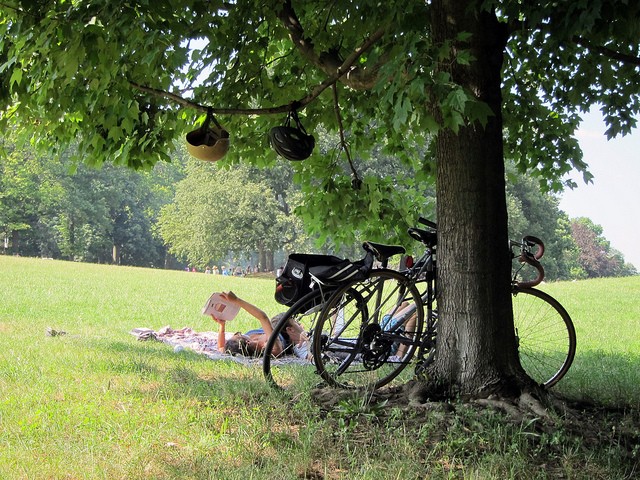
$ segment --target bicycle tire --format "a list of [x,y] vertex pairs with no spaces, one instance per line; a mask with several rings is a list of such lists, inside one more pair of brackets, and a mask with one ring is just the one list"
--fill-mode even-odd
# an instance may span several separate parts
[[[388,384],[397,377],[410,362],[419,345],[424,321],[422,303],[417,289],[401,274],[391,270],[382,269],[372,271],[367,279],[345,285],[334,292],[323,308],[315,328],[313,346],[314,362],[319,373],[328,384],[342,388],[363,388],[373,390]],[[396,308],[404,301],[417,306],[413,325],[407,318],[402,321],[385,325],[383,319],[384,314]]]
[[564,376],[570,368],[575,356],[576,346],[575,328],[568,313],[560,303],[550,295],[543,291],[528,287],[513,287],[513,300],[514,324],[520,361],[526,373],[537,383],[545,388],[549,388],[557,384]]
[[266,380],[274,388],[284,390],[295,387],[302,390],[318,382],[316,372],[311,360],[311,355],[306,360],[296,358],[291,347],[277,357],[272,355],[273,349],[277,339],[285,330],[290,321],[298,321],[310,336],[306,344],[310,355],[311,354],[311,336],[314,330],[315,322],[319,315],[322,308],[322,303],[327,300],[332,290],[322,290],[318,288],[308,293],[290,307],[276,325],[265,347],[263,362],[263,373]]

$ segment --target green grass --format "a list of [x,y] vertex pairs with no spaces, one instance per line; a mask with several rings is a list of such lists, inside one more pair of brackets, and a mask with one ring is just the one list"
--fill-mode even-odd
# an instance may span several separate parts
[[611,279],[595,279],[583,281],[546,284],[540,287],[558,299],[570,314],[576,329],[577,343],[576,359],[566,376],[559,384],[557,390],[569,396],[597,401],[612,405],[629,405],[640,408],[640,276]]
[[[245,479],[532,478],[631,478],[631,465],[639,461],[640,452],[624,442],[638,442],[639,424],[606,424],[615,427],[620,442],[593,445],[567,427],[551,431],[537,429],[534,420],[524,424],[509,423],[499,412],[456,404],[454,416],[446,406],[405,409],[370,404],[357,397],[336,400],[335,409],[321,408],[309,391],[282,395],[266,386],[259,368],[212,361],[188,351],[177,353],[159,342],[139,342],[128,332],[135,327],[189,326],[199,331],[214,329],[211,320],[199,312],[211,291],[230,289],[274,315],[283,308],[273,300],[274,280],[236,278],[180,272],[95,265],[0,256],[0,479]],[[542,287],[565,305],[577,324],[579,348],[574,366],[556,390],[575,399],[589,399],[625,408],[640,408],[640,327],[640,277],[621,279],[549,284]],[[236,319],[238,331],[254,326],[251,317],[242,314]],[[46,337],[47,327],[68,332],[66,336]]]

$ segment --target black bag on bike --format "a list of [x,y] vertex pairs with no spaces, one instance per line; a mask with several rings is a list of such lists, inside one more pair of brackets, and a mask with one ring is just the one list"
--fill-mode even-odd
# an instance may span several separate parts
[[312,281],[309,269],[315,267],[327,267],[338,266],[344,264],[350,264],[349,260],[345,260],[331,255],[301,254],[295,253],[290,255],[280,276],[276,278],[276,283],[275,300],[279,303],[284,305],[291,306],[298,300],[311,291],[311,285]]
[[289,257],[282,273],[276,280],[276,289],[275,298],[279,303],[290,306],[312,290],[312,278],[325,285],[338,285],[345,282],[364,279],[372,266],[373,259],[369,255],[362,260],[355,262],[329,255],[303,254],[291,254]]

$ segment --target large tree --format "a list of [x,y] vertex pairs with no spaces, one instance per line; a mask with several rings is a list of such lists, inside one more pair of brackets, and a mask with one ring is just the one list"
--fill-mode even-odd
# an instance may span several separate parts
[[[517,394],[531,385],[518,362],[512,325],[504,163],[505,151],[525,170],[552,188],[561,188],[561,175],[576,167],[589,178],[574,136],[581,112],[598,103],[609,126],[608,135],[627,133],[634,125],[639,106],[639,3],[622,0],[591,2],[523,2],[519,0],[414,0],[382,3],[370,0],[332,2],[171,0],[116,2],[105,0],[35,2],[8,0],[1,6],[0,95],[5,111],[2,122],[12,119],[31,126],[36,142],[57,146],[78,137],[84,162],[110,161],[140,168],[167,157],[171,141],[210,108],[233,135],[233,150],[227,159],[267,165],[275,159],[265,135],[292,107],[300,110],[304,124],[318,135],[318,126],[342,132],[344,155],[311,161],[327,168],[314,168],[315,196],[330,193],[324,217],[335,228],[388,232],[391,239],[412,220],[391,182],[382,178],[361,184],[358,170],[330,168],[335,161],[349,162],[348,150],[364,155],[376,146],[408,163],[428,144],[433,157],[424,158],[423,172],[436,171],[437,196],[440,339],[434,373],[447,391],[471,395]],[[365,212],[340,225],[341,189],[359,188],[360,201],[348,204]],[[353,182],[339,181],[347,170]]]
[[192,161],[187,164],[185,178],[177,184],[174,201],[163,208],[159,220],[160,233],[174,255],[192,265],[202,268],[232,254],[242,257],[257,253],[262,270],[274,270],[273,255],[275,250],[283,248],[293,226],[283,211],[267,182],[252,179],[248,168],[236,168],[226,175],[211,165],[200,162]]

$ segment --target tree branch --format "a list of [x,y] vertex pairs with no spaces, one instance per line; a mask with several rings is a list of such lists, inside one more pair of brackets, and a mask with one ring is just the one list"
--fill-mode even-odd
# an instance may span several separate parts
[[340,110],[337,88],[335,82],[332,87],[334,98],[334,109],[335,111],[339,129],[340,139],[341,146],[345,153],[352,173],[352,185],[358,185],[358,190],[360,185],[361,187],[362,182],[358,175],[352,160],[348,146],[345,138],[343,125]]
[[577,44],[604,56],[625,63],[637,66],[640,66],[640,58],[619,52],[615,50],[602,46],[592,44],[591,42],[584,38],[579,36],[574,36],[573,41]]
[[[384,33],[384,29],[380,29],[369,37],[356,49],[336,68],[333,71],[326,80],[314,87],[309,94],[302,98],[285,105],[263,108],[246,109],[240,108],[212,108],[211,111],[215,114],[222,115],[226,114],[231,115],[262,115],[286,113],[290,111],[293,104],[299,109],[303,108],[314,100],[325,90],[336,83],[342,77],[351,75],[353,65],[358,59],[363,54],[367,51],[381,38]],[[204,112],[208,111],[210,107],[206,106],[173,93],[139,84],[129,80],[130,85],[140,91],[171,100],[177,104]]]
[[[353,62],[341,62],[337,51],[317,53],[312,40],[304,36],[304,30],[289,0],[284,0],[282,10],[278,11],[278,16],[288,30],[292,41],[298,50],[314,65],[330,76],[344,68],[345,63],[349,63],[350,70],[343,79],[341,74],[337,77],[346,85],[357,90],[368,90],[372,88],[377,80],[380,63],[367,69],[353,67]],[[384,35],[385,28],[381,27],[368,37],[358,49],[357,47],[348,58],[354,56],[359,57]]]
[[[205,112],[210,111],[215,114],[244,115],[259,115],[285,113],[291,111],[291,104],[283,105],[274,107],[249,109],[237,108],[213,108],[182,97],[173,93],[139,84],[129,80],[130,85],[139,91],[147,93],[157,97],[169,99],[173,102],[185,107],[192,108],[199,111]],[[304,105],[307,104],[321,93],[321,90],[309,100],[305,100],[312,96],[314,92],[308,95],[302,100],[297,102]],[[321,89],[325,90],[330,84]]]

